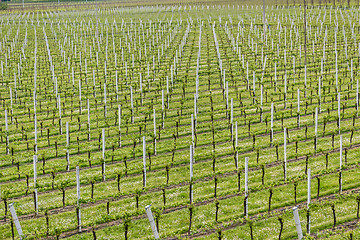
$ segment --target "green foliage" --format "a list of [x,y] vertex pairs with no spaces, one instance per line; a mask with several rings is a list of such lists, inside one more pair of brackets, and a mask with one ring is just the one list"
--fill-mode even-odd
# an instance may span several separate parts
[[0,11],[3,10],[7,10],[8,8],[8,4],[5,2],[0,2]]

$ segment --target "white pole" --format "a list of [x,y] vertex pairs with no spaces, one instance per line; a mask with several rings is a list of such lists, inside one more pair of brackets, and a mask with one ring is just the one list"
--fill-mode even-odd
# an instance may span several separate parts
[[146,143],[145,136],[143,136],[143,161],[144,177],[144,187],[146,187]]
[[71,170],[70,169],[69,153],[69,151],[67,148],[66,153],[67,167],[67,171]]
[[149,220],[152,231],[154,235],[155,240],[156,239],[159,239],[159,236],[156,226],[153,216],[151,209],[151,205],[149,205],[145,207],[146,212],[147,214],[147,216]]
[[34,188],[36,188],[37,184],[37,164],[36,166],[37,160],[37,155],[34,155],[33,157],[33,161],[34,177]]
[[197,117],[197,97],[195,93],[194,95],[194,118],[196,121]]
[[298,236],[298,239],[301,240],[303,237],[301,226],[298,210],[298,207],[294,207],[293,210],[293,212],[295,223]]
[[80,205],[80,179],[79,170],[79,166],[76,166],[76,181],[77,197],[77,205],[80,206],[79,203]]
[[9,209],[11,213],[12,217],[13,220],[19,235],[20,239],[22,239],[23,235],[22,229],[18,218],[14,207],[14,203],[10,203],[12,204],[9,204]]

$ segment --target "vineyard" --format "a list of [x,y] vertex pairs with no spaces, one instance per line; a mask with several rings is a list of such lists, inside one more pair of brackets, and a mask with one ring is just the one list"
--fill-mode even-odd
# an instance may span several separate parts
[[[241,4],[235,1],[206,1],[194,4],[175,4],[138,7],[102,6],[74,11],[22,11],[0,15],[0,66],[0,239],[42,239],[154,239],[157,231],[161,239],[296,239],[302,235],[307,239],[356,239],[360,234],[358,226],[360,202],[360,121],[359,117],[360,15],[355,3],[348,7],[313,5],[267,5],[264,12],[262,5]],[[149,204],[156,229],[154,234],[148,219]],[[296,212],[301,223],[296,225]],[[18,233],[18,220],[22,229]]]

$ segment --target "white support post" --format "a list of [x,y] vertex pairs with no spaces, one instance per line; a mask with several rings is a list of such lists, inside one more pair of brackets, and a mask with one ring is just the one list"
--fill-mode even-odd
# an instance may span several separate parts
[[151,205],[149,205],[145,207],[146,213],[149,220],[152,231],[154,235],[154,237],[155,239],[159,239],[159,236],[156,226],[153,216],[151,209]]
[[14,203],[10,203],[12,204],[9,204],[9,209],[12,216],[13,221],[15,225],[20,238],[21,239],[23,238],[23,234],[21,226],[18,218],[14,207]]
[[80,206],[79,203],[80,205],[80,183],[79,166],[76,166],[76,183],[77,199],[77,205]]
[[197,97],[195,93],[194,95],[194,118],[196,121],[197,117]]
[[70,164],[69,155],[69,151],[67,148],[66,153],[67,167],[67,171],[71,170],[70,169]]
[[293,210],[293,212],[295,223],[298,236],[298,239],[300,240],[304,237],[303,236],[300,220],[298,211],[298,207],[294,207]]

